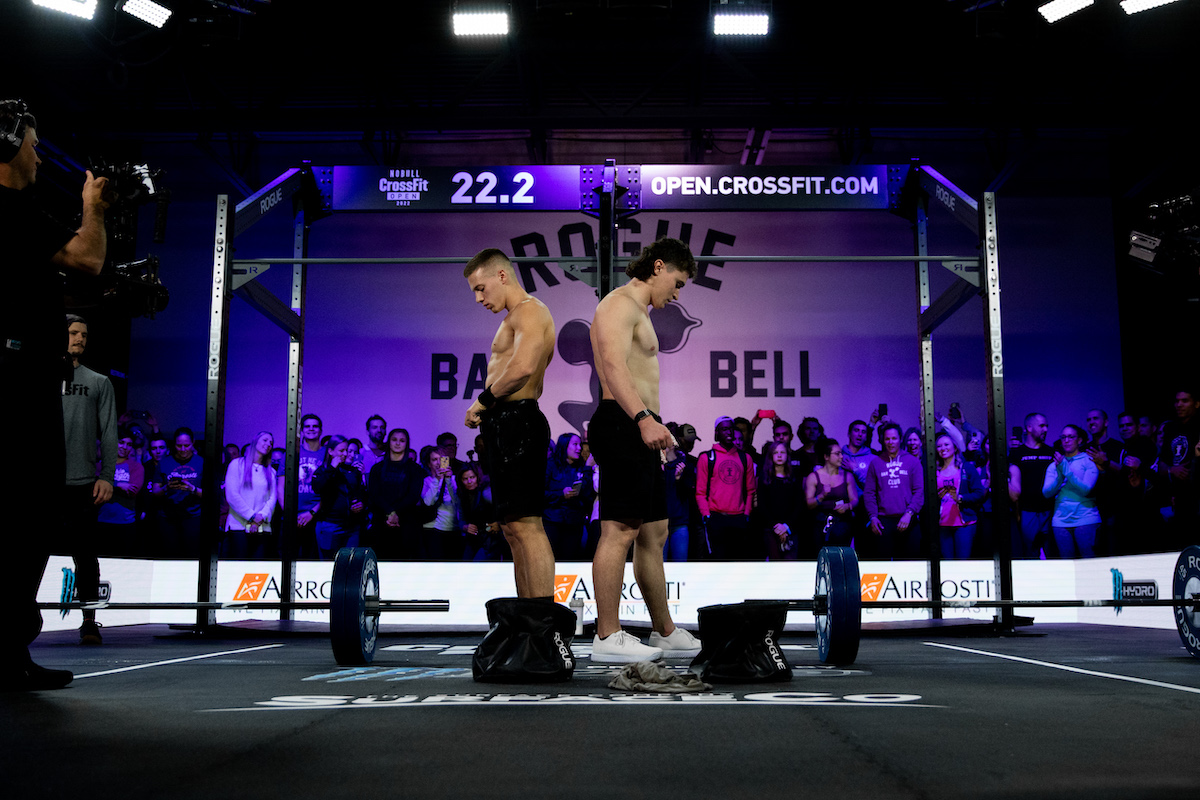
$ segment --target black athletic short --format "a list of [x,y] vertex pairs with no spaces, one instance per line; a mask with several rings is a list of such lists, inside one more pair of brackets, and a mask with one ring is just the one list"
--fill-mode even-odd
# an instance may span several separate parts
[[666,488],[660,452],[647,447],[642,440],[639,427],[620,407],[616,400],[602,400],[591,420],[588,430],[589,445],[600,469],[600,519],[605,520],[640,520],[644,523],[667,519]]
[[548,422],[533,398],[510,402],[501,402],[481,414],[481,430],[485,444],[486,469],[491,482],[492,498],[497,518],[502,521],[526,517],[542,517],[545,505],[545,484],[550,433]]

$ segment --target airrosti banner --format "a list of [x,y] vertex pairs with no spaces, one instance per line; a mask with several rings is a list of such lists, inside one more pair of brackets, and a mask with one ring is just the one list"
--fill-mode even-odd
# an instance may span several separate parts
[[[450,612],[387,613],[381,624],[428,626],[434,630],[449,625],[487,627],[485,602],[513,594],[511,563],[387,563],[380,563],[381,600],[450,600]],[[1161,597],[1170,597],[1171,576],[1177,553],[1074,561],[1019,561],[1013,563],[1014,593],[1017,600],[1118,599],[1122,597],[1147,597],[1153,583]],[[667,563],[667,601],[675,621],[694,625],[699,607],[751,599],[809,600],[814,594],[815,562],[740,563]],[[195,600],[196,564],[187,562],[101,559],[102,580],[107,584],[107,600],[125,603],[185,603]],[[863,624],[930,618],[928,609],[872,609],[874,601],[918,601],[930,599],[929,566],[926,562],[865,562],[860,563]],[[230,603],[281,602],[279,562],[225,561],[219,564],[217,601]],[[1082,622],[1123,626],[1174,629],[1170,608],[1038,608],[1017,612],[1038,622]],[[948,601],[988,600],[996,597],[992,561],[961,561],[942,564],[941,597]],[[581,600],[586,621],[596,616],[590,563],[567,562],[556,565],[555,601],[565,604]],[[298,562],[293,598],[297,602],[328,602],[333,568],[330,562]],[[192,623],[195,611],[137,610],[98,612],[98,621],[109,626],[150,623]],[[39,591],[39,602],[61,602],[72,560],[53,556]],[[628,565],[618,615],[628,622],[649,624],[649,613]],[[217,611],[218,623],[280,618],[277,609]],[[80,612],[44,611],[45,631],[79,628]],[[991,608],[944,609],[945,618],[991,619]],[[296,610],[295,620],[327,624],[326,611]],[[789,626],[812,625],[812,613],[795,611],[788,616]]]
[[[727,256],[901,256],[913,250],[910,223],[885,211],[660,211],[646,211],[622,221],[617,237],[620,255],[628,257],[664,234],[689,241],[700,268],[674,304],[652,314],[660,349],[662,417],[695,425],[707,448],[717,416],[752,416],[760,409],[776,412],[795,426],[807,415],[819,418],[828,434],[843,440],[849,423],[885,402],[892,417],[906,426],[918,423],[920,394],[914,270],[912,262],[753,263],[724,261]],[[464,411],[484,387],[490,345],[501,318],[475,303],[459,264],[316,264],[308,269],[303,410],[321,415],[325,432],[363,437],[366,417],[380,413],[392,427],[407,427],[417,448],[446,430],[459,434],[461,459],[475,435],[463,426]],[[518,281],[552,312],[558,332],[540,403],[554,435],[581,431],[598,402],[599,388],[589,338],[597,292],[566,267],[593,270],[598,234],[595,220],[575,212],[336,214],[313,225],[309,255],[317,258],[467,257],[488,246],[514,255],[547,259],[515,266]],[[1016,246],[1005,264],[1005,382],[1010,412],[1021,416],[1034,405],[1058,421],[1069,415],[1047,406],[1071,402],[1071,419],[1095,404],[1119,411],[1120,372],[1082,369],[1070,377],[1081,385],[1048,401],[1037,387],[1063,366],[1046,362],[1044,325],[1087,325],[1085,308],[1107,308],[1113,301],[1106,282],[1089,281],[1078,289],[1096,301],[1043,313],[1039,262],[1020,257]],[[233,305],[225,438],[243,443],[265,428],[283,439],[287,377],[286,341],[272,324],[241,303]],[[968,420],[981,425],[986,416],[986,364],[980,301],[974,299],[934,335],[938,410],[959,401]],[[931,226],[930,249],[946,255],[972,255],[977,245],[956,223],[943,219]],[[290,271],[282,265],[260,277],[279,297],[290,297]],[[936,264],[930,276],[934,297],[956,277]],[[1089,347],[1116,353],[1120,344],[1103,328]],[[1075,241],[1071,259],[1053,261],[1073,264],[1086,245]],[[759,447],[770,435],[764,427],[754,438]],[[1025,297],[1025,284],[1039,288]]]

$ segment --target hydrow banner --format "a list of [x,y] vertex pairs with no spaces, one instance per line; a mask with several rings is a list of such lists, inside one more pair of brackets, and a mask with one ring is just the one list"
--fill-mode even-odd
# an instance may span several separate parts
[[[381,563],[380,590],[382,600],[449,599],[449,613],[401,613],[384,615],[381,623],[423,625],[434,629],[449,625],[487,626],[485,603],[492,598],[512,595],[512,565],[499,563]],[[1171,595],[1171,576],[1178,554],[1154,555],[1072,561],[1019,561],[1013,563],[1015,600],[1114,599]],[[704,606],[753,599],[812,599],[816,564],[809,562],[777,563],[667,563],[666,570],[668,601],[674,620],[689,625],[697,622],[697,610]],[[101,559],[101,573],[112,603],[162,603],[195,601],[196,566],[194,562]],[[930,592],[927,562],[861,562],[860,567],[864,623],[929,619],[928,610],[872,609],[872,602],[929,600]],[[279,562],[224,561],[219,564],[217,602],[276,603],[282,600]],[[1176,628],[1170,607],[1108,608],[1038,608],[1021,612],[1041,622],[1074,622],[1168,629]],[[943,562],[941,592],[945,601],[987,600],[996,598],[991,561]],[[595,603],[590,563],[558,563],[554,598],[562,604],[581,600],[585,621],[595,619]],[[327,562],[299,562],[294,592],[296,602],[328,602],[333,566]],[[192,611],[99,611],[98,620],[107,625],[195,622]],[[52,557],[39,592],[38,602],[60,602],[71,598],[71,559]],[[649,625],[649,616],[631,568],[627,566],[619,613],[622,620]],[[46,630],[75,629],[81,624],[80,612],[43,612]],[[278,610],[218,611],[217,622],[278,618]],[[992,619],[991,608],[945,609],[946,618]],[[296,611],[296,620],[328,623],[326,611]],[[812,625],[812,613],[795,611],[788,616],[789,625]]]

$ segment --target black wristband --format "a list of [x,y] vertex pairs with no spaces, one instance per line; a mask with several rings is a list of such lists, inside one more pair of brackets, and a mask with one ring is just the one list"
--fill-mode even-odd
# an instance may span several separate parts
[[656,415],[651,410],[647,409],[643,409],[633,418],[636,425],[644,418],[648,416],[658,419]]
[[488,387],[478,396],[477,400],[485,409],[489,409],[496,404],[497,400],[491,391],[490,387]]

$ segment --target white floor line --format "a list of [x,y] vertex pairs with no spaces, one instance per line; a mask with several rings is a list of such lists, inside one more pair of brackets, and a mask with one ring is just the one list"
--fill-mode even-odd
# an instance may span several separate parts
[[115,669],[85,674],[78,674],[74,676],[75,680],[86,678],[102,676],[167,665],[200,660],[280,647],[284,644],[270,644],[229,651],[211,653],[137,665]]
[[933,642],[925,642],[926,645],[968,653],[986,656],[1056,669],[1074,673],[1123,681],[1196,694],[1200,694],[1200,688],[1174,684],[1131,676],[1095,671],[1066,665],[992,652]]

